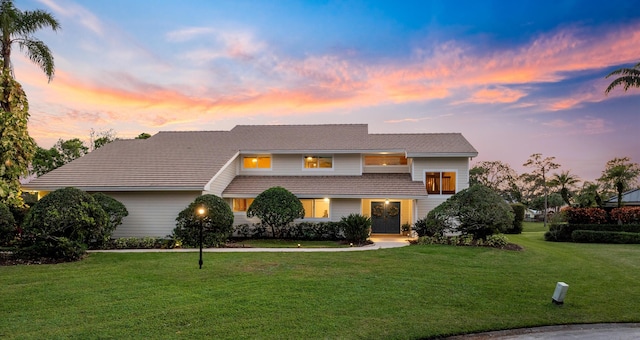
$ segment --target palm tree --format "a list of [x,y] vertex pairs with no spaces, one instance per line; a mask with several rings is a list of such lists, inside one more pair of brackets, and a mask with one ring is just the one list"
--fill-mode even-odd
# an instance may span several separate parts
[[615,158],[607,162],[606,167],[598,181],[604,184],[608,188],[613,188],[617,193],[618,203],[618,207],[622,207],[622,194],[634,185],[640,173],[640,165],[631,162],[629,157],[625,157],[621,158]]
[[640,62],[632,68],[622,68],[614,71],[607,75],[605,78],[615,75],[622,75],[617,78],[609,85],[605,91],[605,94],[607,94],[613,89],[618,86],[622,85],[625,92],[631,87],[640,88]]
[[573,189],[576,184],[580,182],[579,178],[577,176],[573,175],[568,171],[562,171],[560,174],[554,173],[549,185],[556,187],[560,187],[560,194],[563,200],[566,204],[570,206],[571,204],[569,200],[572,193],[571,189]]

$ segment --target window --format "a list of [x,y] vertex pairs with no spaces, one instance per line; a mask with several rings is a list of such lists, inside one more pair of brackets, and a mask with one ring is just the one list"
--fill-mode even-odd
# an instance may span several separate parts
[[365,159],[364,166],[398,166],[407,165],[407,158],[403,155],[370,155],[366,156],[365,155]]
[[271,156],[246,156],[244,157],[243,158],[243,168],[246,169],[270,169],[271,167]]
[[329,169],[333,168],[333,157],[331,156],[306,155],[304,158],[304,169]]
[[426,172],[425,177],[426,189],[428,194],[442,194],[444,195],[455,194],[456,190],[456,172]]
[[305,214],[304,218],[329,218],[330,206],[330,200],[327,198],[323,199],[300,199],[305,211]]
[[232,204],[232,210],[235,212],[246,212],[249,207],[254,200],[253,198],[234,198]]

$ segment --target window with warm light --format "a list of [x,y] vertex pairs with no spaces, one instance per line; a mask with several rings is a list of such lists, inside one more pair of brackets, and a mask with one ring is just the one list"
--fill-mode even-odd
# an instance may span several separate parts
[[271,156],[246,156],[244,157],[243,158],[243,168],[246,169],[270,169],[271,167]]
[[326,198],[322,199],[300,199],[305,211],[305,218],[329,218],[330,214],[330,200]]
[[407,158],[403,155],[366,155],[364,158],[364,166],[402,166],[407,165]]
[[305,155],[303,160],[305,169],[329,169],[333,168],[333,156]]
[[253,198],[234,198],[232,204],[232,210],[235,212],[246,212],[249,207],[254,200]]
[[456,172],[425,172],[425,179],[426,189],[428,194],[435,194],[450,195],[455,194],[456,190]]

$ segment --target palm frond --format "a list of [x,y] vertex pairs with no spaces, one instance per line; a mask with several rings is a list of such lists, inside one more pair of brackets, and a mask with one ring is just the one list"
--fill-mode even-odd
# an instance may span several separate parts
[[51,28],[54,32],[61,28],[59,23],[50,13],[40,10],[35,10],[33,11],[27,11],[23,12],[21,16],[18,16],[15,29],[15,33],[20,36],[28,36],[36,32],[41,29],[46,28]]
[[38,40],[16,40],[22,51],[26,54],[29,59],[40,67],[47,76],[49,81],[51,81],[54,75],[55,70],[54,59],[52,54],[50,50],[42,41]]
[[615,70],[608,74],[605,78],[608,78],[612,76],[620,76],[612,81],[610,85],[605,89],[605,94],[608,94],[610,91],[619,86],[622,86],[625,92],[631,87],[635,87],[640,88],[640,62],[632,68],[623,68]]

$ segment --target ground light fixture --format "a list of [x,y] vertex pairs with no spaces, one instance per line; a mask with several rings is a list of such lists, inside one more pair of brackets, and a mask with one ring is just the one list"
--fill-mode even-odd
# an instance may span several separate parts
[[552,297],[552,302],[557,305],[562,305],[564,301],[569,285],[564,282],[557,282],[555,290]]
[[203,235],[204,221],[204,217],[206,213],[206,209],[204,207],[200,207],[197,209],[197,213],[200,224],[199,239],[199,269],[202,269],[203,261],[203,255],[202,257],[203,249]]

